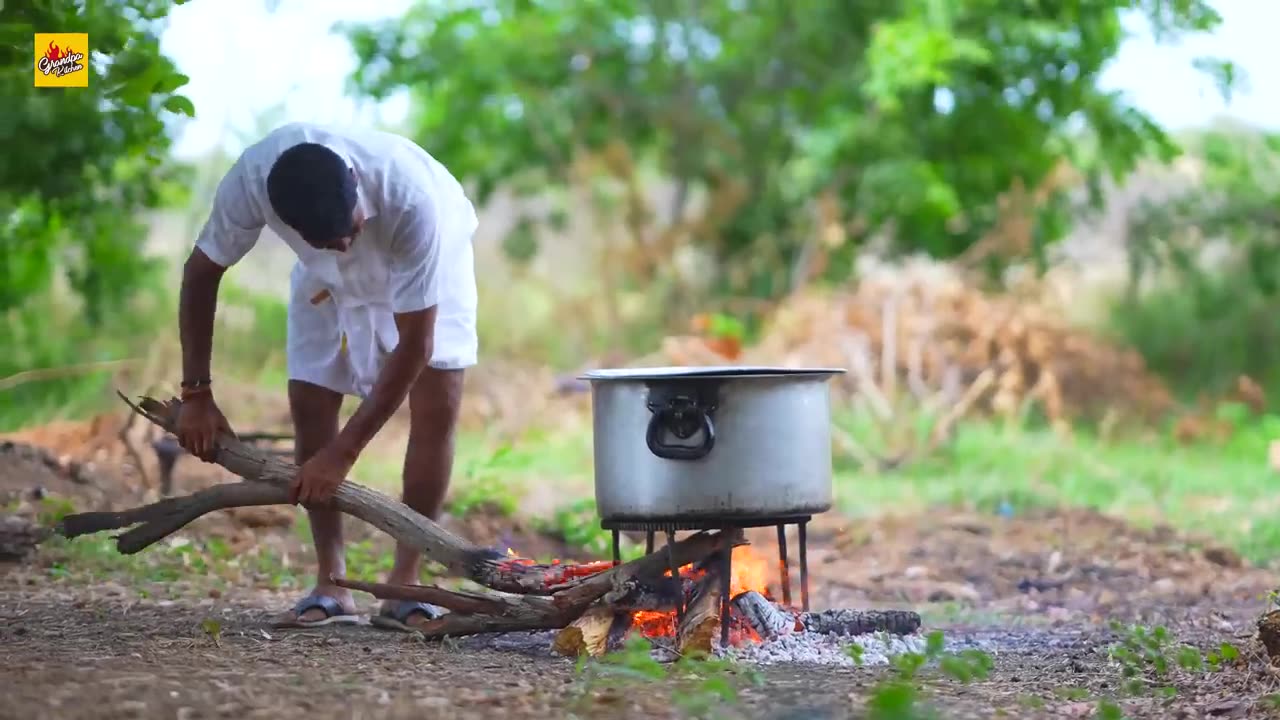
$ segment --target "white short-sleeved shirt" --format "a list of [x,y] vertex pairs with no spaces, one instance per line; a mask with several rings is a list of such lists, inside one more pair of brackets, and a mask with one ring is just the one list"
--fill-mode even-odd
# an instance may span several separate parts
[[[254,247],[264,227],[270,227],[299,257],[291,277],[288,354],[289,377],[315,383],[344,393],[367,396],[387,355],[399,340],[392,314],[438,306],[431,366],[456,369],[476,363],[477,343],[475,328],[476,297],[472,237],[479,221],[462,187],[443,165],[410,140],[386,132],[339,130],[305,122],[284,125],[245,150],[220,182],[209,217],[195,244],[214,262],[227,268],[240,260]],[[355,170],[363,229],[348,252],[316,250],[279,219],[269,203],[265,180],[281,152],[301,142],[317,142],[333,150]]]

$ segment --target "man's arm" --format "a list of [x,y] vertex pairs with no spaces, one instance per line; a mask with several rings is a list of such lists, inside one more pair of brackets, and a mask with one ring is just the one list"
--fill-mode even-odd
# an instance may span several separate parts
[[243,153],[224,176],[216,189],[211,211],[184,266],[179,302],[179,328],[182,347],[184,381],[197,382],[210,379],[211,350],[217,299],[220,281],[227,268],[241,260],[256,244],[266,223],[249,190],[245,159]]
[[434,324],[438,308],[434,306],[421,310],[395,314],[395,320],[399,334],[399,343],[391,352],[374,385],[368,398],[363,401],[335,439],[333,448],[347,461],[353,463],[368,444],[403,403],[413,385],[427,365],[433,351]]
[[179,327],[182,352],[183,381],[199,382],[210,378],[211,352],[217,299],[220,281],[226,269],[213,262],[198,246],[191,253],[184,266],[179,299]]
[[437,314],[440,243],[433,204],[428,198],[414,203],[398,217],[389,248],[392,270],[389,286],[391,305],[399,335],[399,341],[388,357],[369,395],[335,439],[334,450],[352,463],[404,401],[412,386],[429,362],[433,352],[434,330]]

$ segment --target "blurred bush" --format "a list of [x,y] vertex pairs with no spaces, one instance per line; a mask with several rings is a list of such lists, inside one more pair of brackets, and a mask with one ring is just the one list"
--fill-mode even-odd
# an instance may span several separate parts
[[1190,189],[1167,200],[1144,204],[1131,215],[1129,233],[1129,284],[1111,307],[1110,330],[1142,353],[1150,367],[1166,376],[1187,395],[1216,395],[1230,388],[1242,373],[1260,382],[1274,401],[1280,381],[1280,135],[1229,125],[1222,125],[1186,138],[1190,169],[1198,182]]

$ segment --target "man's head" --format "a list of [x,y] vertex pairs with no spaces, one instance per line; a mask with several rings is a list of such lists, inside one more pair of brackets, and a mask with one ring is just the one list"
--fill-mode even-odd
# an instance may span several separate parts
[[349,248],[363,221],[357,210],[357,192],[355,175],[340,156],[328,148],[316,143],[301,143],[288,148],[279,157],[268,174],[267,191],[270,203],[281,220],[300,234],[307,243],[319,249],[345,251]]

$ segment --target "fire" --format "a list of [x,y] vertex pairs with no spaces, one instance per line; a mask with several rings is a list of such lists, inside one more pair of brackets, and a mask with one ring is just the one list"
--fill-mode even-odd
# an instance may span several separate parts
[[[730,598],[744,592],[753,590],[772,600],[768,589],[770,564],[766,558],[749,546],[744,545],[734,548],[732,556],[732,569],[730,583]],[[670,637],[676,634],[678,613],[657,611],[635,611],[632,616],[632,626],[648,637]],[[730,633],[731,640],[736,644],[744,639],[759,640],[757,634],[746,624],[739,627],[735,624]],[[694,569],[691,564],[680,568],[681,577],[698,580],[705,572]],[[665,575],[670,576],[669,570]]]
[[63,51],[51,40],[49,46],[45,53],[44,57],[51,62],[55,62],[61,58],[71,54],[70,49]]
[[[731,599],[744,592],[755,591],[772,600],[769,588],[771,565],[767,558],[745,544],[732,549],[732,568],[729,586]],[[538,565],[544,568],[543,583],[548,587],[554,587],[584,577],[607,571],[615,565],[610,561],[598,561],[579,564],[565,564],[560,559],[543,564],[523,558],[512,548],[507,548],[504,564],[528,567]],[[648,638],[676,636],[678,617],[675,611],[642,611],[632,612],[632,628]],[[759,641],[760,637],[747,623],[735,619],[730,628],[730,642],[735,645],[745,641]],[[679,569],[680,577],[694,581],[700,580],[707,572],[690,564]],[[664,575],[670,577],[669,569]]]

